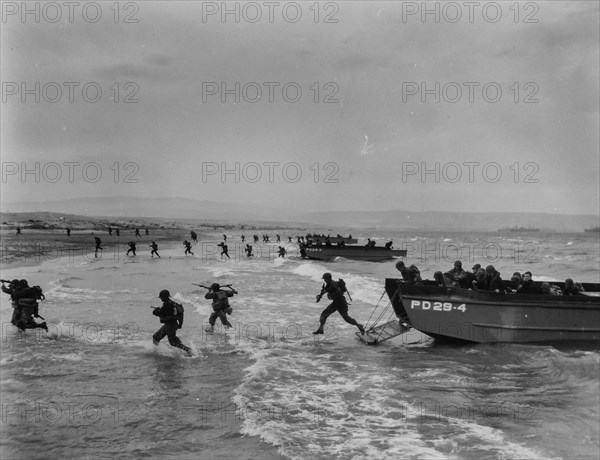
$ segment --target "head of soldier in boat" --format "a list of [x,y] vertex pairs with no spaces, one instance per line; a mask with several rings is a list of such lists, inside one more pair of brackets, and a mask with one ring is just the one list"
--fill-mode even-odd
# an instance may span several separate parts
[[479,264],[475,264],[472,268],[473,273],[476,273],[481,267],[481,265]]
[[167,290],[161,290],[159,294],[159,298],[162,300],[166,300],[170,298],[170,292]]
[[19,282],[20,287],[24,288],[29,287],[28,282],[27,280],[23,279],[22,278]]
[[523,274],[523,281],[530,281],[532,278],[532,273],[528,271]]
[[461,268],[462,268],[462,262],[459,260],[458,260],[454,262],[454,267]]
[[541,284],[541,288],[542,294],[549,294],[551,293],[550,289],[550,285],[548,282],[544,282]]
[[574,282],[571,278],[567,278],[564,283],[565,287],[566,288],[570,288],[574,287]]
[[397,270],[401,271],[401,270],[405,268],[405,263],[402,261],[398,261],[395,266]]
[[520,277],[516,276],[512,276],[511,279],[511,287],[515,289],[520,285],[521,279]]
[[495,272],[495,269],[493,265],[488,265],[485,270],[486,272],[486,274],[491,274]]
[[326,281],[326,282],[331,280],[332,278],[332,277],[331,273],[327,272],[323,274],[322,279]]

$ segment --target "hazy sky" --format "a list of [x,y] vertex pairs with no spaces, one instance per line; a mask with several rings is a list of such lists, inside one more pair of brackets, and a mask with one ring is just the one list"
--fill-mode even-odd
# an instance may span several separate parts
[[29,2],[2,2],[2,92],[2,202],[49,200],[86,196],[182,197],[276,207],[293,207],[301,211],[382,209],[599,213],[599,113],[600,25],[598,1],[569,2],[428,2],[423,12],[423,2],[141,2],[81,2],[77,4]]

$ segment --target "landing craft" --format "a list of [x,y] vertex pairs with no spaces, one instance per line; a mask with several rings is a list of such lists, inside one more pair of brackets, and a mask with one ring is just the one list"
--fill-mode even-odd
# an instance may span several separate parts
[[[401,333],[413,328],[437,339],[482,343],[506,342],[513,343],[549,343],[579,341],[600,342],[600,283],[581,283],[585,291],[580,295],[571,296],[563,295],[508,294],[451,287],[439,286],[433,281],[425,280],[421,286],[408,285],[397,279],[385,279],[385,289],[402,329]],[[552,282],[563,290],[564,283]]]

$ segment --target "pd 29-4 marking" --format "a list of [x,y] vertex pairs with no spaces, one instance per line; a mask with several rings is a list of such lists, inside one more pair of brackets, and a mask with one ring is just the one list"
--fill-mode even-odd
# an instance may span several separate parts
[[448,312],[457,310],[464,313],[466,310],[466,304],[457,305],[450,302],[432,302],[428,301],[412,300],[411,303],[411,309],[419,308],[423,310],[427,310],[440,311]]

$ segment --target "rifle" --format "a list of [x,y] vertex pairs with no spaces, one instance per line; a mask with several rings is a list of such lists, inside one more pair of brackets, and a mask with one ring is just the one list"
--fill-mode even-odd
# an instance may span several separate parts
[[350,294],[348,289],[347,288],[346,286],[346,292],[348,296],[350,301],[354,301],[353,300]]
[[[211,287],[210,287],[195,283],[192,283],[192,285],[195,285],[206,289],[211,290]],[[234,289],[233,289],[231,284],[226,284],[228,285],[223,285],[220,287],[226,287],[232,290],[236,290]]]
[[12,284],[12,281],[1,279],[0,278],[0,282],[3,283],[8,283],[9,285]]
[[194,283],[191,284],[194,285],[210,290],[211,288],[200,284]]

